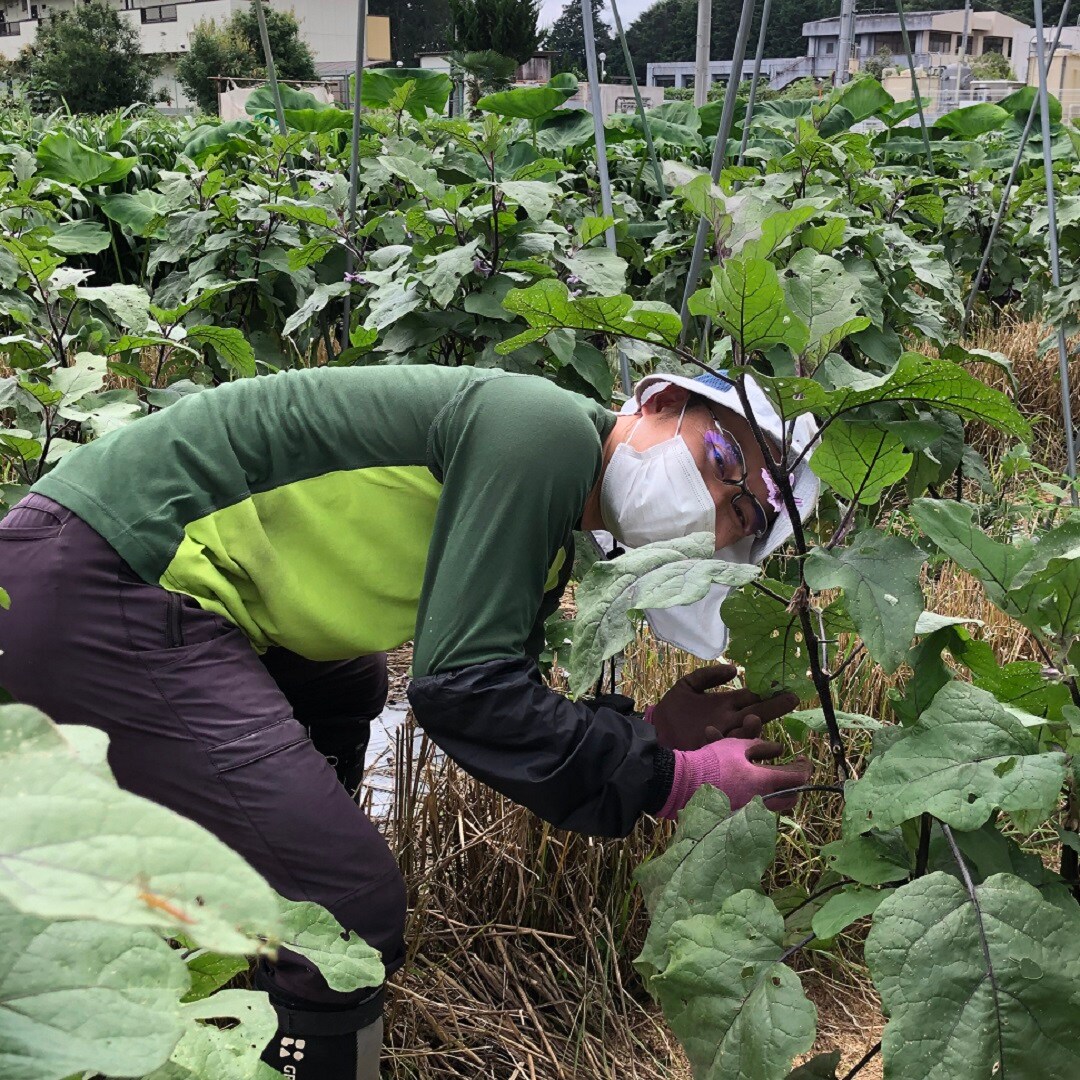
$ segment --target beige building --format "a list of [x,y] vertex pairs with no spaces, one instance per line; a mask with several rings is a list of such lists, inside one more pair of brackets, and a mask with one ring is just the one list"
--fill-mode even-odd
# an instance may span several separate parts
[[[204,20],[227,21],[235,11],[248,9],[248,0],[179,0],[175,3],[159,3],[148,0],[108,0],[139,32],[144,53],[162,57],[155,88],[167,91],[174,109],[186,109],[191,105],[175,78],[176,61],[186,50],[195,27]],[[317,65],[349,65],[354,61],[358,5],[355,0],[263,0],[280,10],[292,10],[300,21],[301,33],[313,51]],[[14,59],[24,46],[34,43],[41,22],[53,13],[76,6],[76,0],[49,0],[40,4],[26,0],[0,0],[0,57]],[[389,22],[384,18],[368,18],[368,61],[375,62],[390,60]]]
[[[939,68],[957,63],[963,38],[964,10],[909,12],[905,18],[916,67]],[[989,12],[971,12],[967,45],[968,59],[996,51],[1012,61],[1018,78],[1024,78],[1028,42],[1033,32],[1027,24],[1004,14]],[[885,47],[899,63],[907,64],[898,15],[894,14],[856,14],[853,59],[860,64]],[[807,41],[807,56],[816,62],[821,74],[835,69],[835,58],[839,51],[840,19],[836,17],[803,23],[803,34]]]

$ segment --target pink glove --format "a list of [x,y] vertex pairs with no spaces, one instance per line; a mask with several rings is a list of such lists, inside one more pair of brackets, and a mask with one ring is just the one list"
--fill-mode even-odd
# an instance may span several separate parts
[[[810,776],[810,762],[800,757],[785,765],[759,765],[754,762],[771,760],[781,755],[782,749],[779,744],[760,740],[729,737],[692,751],[674,751],[675,761],[674,781],[667,801],[659,813],[661,818],[673,819],[702,784],[710,784],[726,794],[734,811],[744,806],[754,797],[805,785]],[[796,804],[797,795],[765,799],[766,808],[776,811],[789,810]]]

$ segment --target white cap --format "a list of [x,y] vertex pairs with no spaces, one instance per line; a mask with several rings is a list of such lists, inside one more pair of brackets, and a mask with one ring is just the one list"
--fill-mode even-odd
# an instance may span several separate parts
[[[693,604],[645,611],[651,628],[658,637],[704,659],[712,659],[721,655],[726,647],[728,634],[720,614],[720,606],[730,591],[730,586],[715,585],[703,599]],[[789,449],[797,455],[808,451],[793,471],[793,491],[802,521],[808,520],[815,510],[820,491],[820,482],[807,464],[818,432],[816,421],[807,413],[786,424],[752,376],[745,376],[744,383],[751,410],[760,428],[780,445],[786,434]],[[635,388],[634,397],[623,406],[622,413],[637,413],[644,402],[669,385],[680,386],[705,399],[720,404],[745,417],[746,413],[733,383],[707,373],[692,379],[686,376],[659,374],[643,378]],[[760,538],[748,538],[716,553],[717,557],[733,562],[760,564],[793,535],[793,526],[786,509],[782,509],[765,535]]]

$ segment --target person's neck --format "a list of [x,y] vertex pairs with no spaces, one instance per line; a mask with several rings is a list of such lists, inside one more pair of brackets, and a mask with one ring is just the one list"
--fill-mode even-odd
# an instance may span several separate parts
[[600,493],[603,480],[609,462],[617,446],[627,438],[635,423],[641,419],[640,414],[618,415],[615,423],[603,443],[601,468],[597,479],[587,499],[581,518],[581,528],[586,531],[603,530],[607,529],[600,510]]

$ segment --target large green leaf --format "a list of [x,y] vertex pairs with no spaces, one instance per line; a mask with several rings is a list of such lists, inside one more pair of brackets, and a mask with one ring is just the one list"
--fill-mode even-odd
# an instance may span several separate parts
[[331,989],[342,992],[350,992],[361,988],[377,986],[383,982],[385,974],[380,954],[351,931],[346,933],[333,915],[319,904],[281,899],[282,942],[290,949],[314,961]]
[[669,957],[671,941],[670,932],[674,924],[702,910],[715,910],[729,897],[745,889],[760,889],[761,877],[774,858],[778,819],[758,798],[732,814],[726,795],[707,785],[699,789],[681,813],[676,834],[666,851],[640,868],[636,877],[645,894],[652,918],[644,947],[635,964],[648,979],[664,968]]
[[149,1075],[144,1080],[273,1080],[281,1075],[259,1061],[259,1054],[273,1035],[277,1025],[276,1013],[265,993],[240,990],[224,990],[206,999],[184,1005],[182,1015],[189,1026],[166,1064]]
[[816,591],[842,587],[848,611],[870,654],[888,674],[893,673],[906,658],[924,602],[918,575],[925,556],[905,537],[866,530],[858,534],[849,546],[830,551],[814,548],[805,560],[806,583]]
[[714,270],[711,286],[692,295],[688,304],[692,314],[708,316],[736,340],[746,354],[784,343],[796,352],[802,351],[808,339],[808,330],[805,323],[789,308],[774,266],[764,258],[752,256],[730,259]]
[[110,219],[140,235],[147,235],[153,231],[151,227],[175,209],[173,201],[157,191],[143,188],[133,193],[120,193],[103,198],[100,202],[102,210]]
[[869,327],[871,320],[860,313],[861,282],[837,260],[808,248],[801,248],[790,261],[782,274],[782,283],[789,307],[808,327],[808,338],[805,350],[808,360],[815,363],[838,346],[844,339]]
[[1066,775],[1066,756],[1059,752],[1040,752],[1037,734],[1026,728],[988,693],[965,683],[951,682],[942,688],[916,722],[898,732],[898,736],[881,755],[873,759],[860,780],[848,785],[844,817],[845,831],[858,832],[871,828],[888,829],[927,812],[960,830],[979,828],[996,809],[1033,812],[1046,818],[1053,810]]
[[106,249],[111,244],[111,234],[97,221],[79,221],[67,222],[54,226],[52,235],[47,238],[46,244],[50,250],[64,254],[96,254]]
[[125,178],[137,164],[137,158],[116,157],[95,150],[81,143],[70,135],[61,131],[55,131],[46,135],[38,146],[37,155],[39,175],[81,188],[88,188],[111,184]]
[[997,104],[986,102],[977,102],[948,112],[934,121],[934,127],[947,132],[964,140],[972,140],[991,131],[1001,128],[1011,118],[1011,113]]
[[978,527],[972,506],[948,500],[919,499],[912,504],[912,514],[917,524],[926,536],[962,568],[976,577],[983,585],[990,599],[1000,606],[1007,604],[1006,596],[1020,570],[1030,561],[1034,551],[1034,545],[1026,539],[1014,544],[1005,544],[992,540]]
[[565,94],[558,89],[546,86],[539,87],[520,87],[487,95],[477,101],[476,106],[479,110],[501,116],[537,120],[554,112],[566,99]]
[[903,354],[891,372],[879,378],[868,377],[858,386],[841,386],[831,391],[812,379],[793,377],[760,378],[785,419],[810,411],[822,418],[837,416],[864,405],[886,402],[899,403],[921,403],[945,409],[965,418],[982,420],[1021,439],[1030,437],[1029,426],[1006,395],[986,385],[956,364],[909,352]]
[[[802,701],[816,698],[816,690],[810,678],[808,657],[800,616],[759,589],[747,588],[732,593],[722,605],[722,616],[731,636],[726,652],[728,657],[745,668],[744,678],[748,688],[763,696],[785,690],[795,693]],[[827,636],[834,639],[838,633],[852,630],[851,624],[838,605],[833,603],[823,613]],[[779,582],[767,580],[762,583],[773,593],[788,601],[793,595],[794,589]]]
[[698,914],[672,927],[670,959],[663,971],[650,980],[650,989],[659,998],[669,1024],[682,1043],[698,1080],[782,1080],[788,1075],[793,1057],[810,1049],[816,1032],[816,1009],[804,996],[798,976],[778,960],[783,954],[784,922],[772,901],[756,891],[744,890],[727,899],[715,914]]
[[407,108],[411,115],[422,120],[429,110],[437,114],[444,112],[448,98],[453,88],[453,82],[446,74],[422,68],[365,69],[362,82],[362,105],[376,109],[388,107],[395,94],[407,82],[414,82],[414,88],[408,99]]
[[314,316],[323,311],[332,300],[339,298],[350,291],[350,285],[343,281],[325,285],[317,285],[301,306],[288,318],[282,331],[284,335],[288,336],[307,324]]
[[977,907],[961,880],[936,872],[899,889],[878,908],[864,954],[889,1019],[882,1041],[886,1074],[894,1080],[984,1080],[993,1075],[1005,1080],[1042,1080],[1075,1075],[1080,1034],[1080,909],[1064,910],[1045,901],[1034,887],[1008,874],[995,875],[975,888]]
[[635,619],[647,609],[687,605],[702,599],[715,583],[738,587],[758,577],[760,570],[753,565],[729,563],[713,558],[715,539],[712,534],[700,533],[684,538],[648,545],[606,562],[596,562],[575,592],[578,614],[574,624],[573,644],[569,665],[571,694],[576,696],[586,692],[595,681],[604,661],[623,649],[636,635]]
[[0,795],[0,816],[6,823],[0,834],[0,896],[23,912],[48,919],[94,919],[120,925],[179,931],[200,945],[225,953],[258,951],[262,937],[275,937],[278,924],[278,898],[261,877],[240,857],[199,826],[160,806],[121,790],[109,776],[83,766],[62,733],[41,712],[24,706],[0,706],[0,759],[5,779]]
[[144,288],[134,285],[115,284],[101,287],[76,286],[74,291],[76,298],[103,306],[121,327],[135,334],[144,334],[148,328],[150,299]]
[[448,306],[460,290],[462,279],[473,270],[474,261],[480,242],[480,237],[465,245],[453,247],[427,258],[419,273],[420,280],[428,286],[432,300],[441,307]]
[[886,833],[872,832],[861,835],[849,836],[822,846],[821,853],[827,867],[836,873],[866,885],[879,885],[907,879],[913,871],[912,856],[899,830],[894,830]]
[[855,922],[872,914],[887,896],[891,895],[893,889],[875,889],[856,884],[847,886],[833,895],[814,913],[811,924],[814,933],[819,939],[826,940],[833,938]]
[[256,360],[254,349],[239,329],[202,324],[188,328],[188,339],[210,346],[222,362],[243,377],[252,377],[256,375]]
[[836,420],[826,429],[819,446],[809,462],[812,471],[844,500],[873,505],[878,502],[883,491],[903,478],[911,468],[913,459],[900,436],[891,430],[875,424],[851,424]]
[[560,260],[572,276],[577,278],[581,284],[593,293],[604,296],[622,292],[626,284],[627,263],[624,259],[604,246],[581,249],[577,254]]
[[552,329],[565,328],[635,338],[652,344],[673,345],[677,340],[682,326],[678,316],[668,305],[653,302],[635,302],[627,295],[571,298],[567,286],[560,281],[547,278],[526,289],[509,291],[504,301],[505,309],[522,317],[533,329],[499,344],[497,352],[504,355],[542,337]]
[[184,1031],[179,1000],[189,983],[182,957],[155,933],[86,920],[50,922],[20,913],[0,900],[0,1074],[7,1080],[58,1080],[83,1071],[119,1076],[142,1076],[165,1062]]
[[542,122],[536,136],[537,145],[544,150],[554,153],[563,153],[568,150],[582,148],[591,144],[595,137],[593,118],[588,110],[580,109],[564,109]]
[[554,202],[561,193],[557,184],[534,180],[514,180],[500,182],[499,187],[503,194],[524,208],[529,217],[538,224],[542,224],[549,220]]

